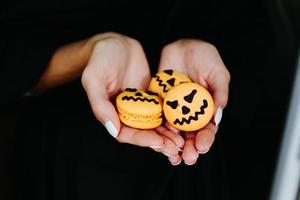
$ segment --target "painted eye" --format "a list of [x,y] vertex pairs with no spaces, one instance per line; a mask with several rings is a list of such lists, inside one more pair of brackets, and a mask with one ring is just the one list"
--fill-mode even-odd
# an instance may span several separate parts
[[138,92],[134,94],[137,96],[142,96],[142,93]]
[[190,109],[188,107],[184,106],[182,108],[182,112],[184,115],[189,113],[190,111]]
[[164,70],[165,73],[171,76],[172,74],[173,76],[173,70]]
[[193,90],[192,91],[189,95],[188,95],[184,97],[184,100],[189,103],[191,103],[193,100],[194,96],[197,92],[197,90],[195,89]]
[[176,109],[178,105],[178,101],[176,100],[174,101],[168,101],[165,103],[173,109]]
[[135,88],[126,88],[125,91],[132,92],[136,92],[138,90]]
[[170,78],[172,79],[167,80],[167,83],[172,86],[174,86],[175,80],[175,78]]
[[146,93],[149,95],[153,95],[158,96],[158,93],[157,93],[150,91],[147,90]]

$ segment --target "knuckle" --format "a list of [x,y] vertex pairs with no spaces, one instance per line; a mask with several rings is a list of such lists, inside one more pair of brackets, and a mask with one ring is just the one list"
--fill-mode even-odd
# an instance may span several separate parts
[[129,38],[128,36],[127,40],[132,47],[135,48],[139,49],[143,49],[141,43],[137,40],[133,38]]
[[162,55],[167,54],[168,54],[173,51],[177,48],[178,44],[176,41],[175,43],[173,43],[167,44],[167,45],[163,47],[162,51]]
[[228,69],[226,67],[225,69],[225,75],[228,82],[230,82],[231,78],[231,75]]
[[213,51],[218,51],[216,47],[214,47],[216,46],[212,44],[207,42],[204,42],[204,44],[206,47],[207,48]]
[[122,35],[118,33],[113,31],[109,31],[109,32],[104,33],[108,36],[115,37],[119,37]]
[[117,137],[116,138],[117,142],[120,143],[125,143],[123,139],[119,136]]
[[106,39],[106,47],[114,47],[123,48],[125,47],[125,43],[123,38],[121,37],[110,37]]
[[215,45],[212,44],[207,42],[203,42],[202,45],[204,45],[200,48],[205,49],[205,51],[212,55],[220,56],[219,55],[219,53]]
[[86,70],[84,70],[81,76],[81,84],[82,84],[85,89],[86,87],[88,79],[87,76],[88,76]]

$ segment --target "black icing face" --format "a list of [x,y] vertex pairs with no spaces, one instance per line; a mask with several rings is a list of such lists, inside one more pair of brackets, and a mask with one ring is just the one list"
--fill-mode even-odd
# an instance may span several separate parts
[[185,75],[181,73],[170,69],[171,70],[165,70],[156,74],[151,81],[149,89],[152,91],[159,93],[162,97],[166,93],[173,87],[179,84],[187,82],[191,82],[189,78]]
[[200,115],[204,115],[205,114],[205,110],[208,106],[208,103],[206,99],[202,99],[201,103],[200,101],[199,103],[199,96],[197,96],[197,91],[198,90],[194,89],[191,91],[181,99],[171,100],[167,100],[166,103],[167,107],[169,107],[171,111],[172,111],[174,115],[178,116],[178,118],[175,118],[173,122],[174,125],[178,124],[179,125],[189,124],[193,121],[197,121],[198,120]]
[[165,117],[169,124],[178,129],[184,131],[194,131],[198,130],[202,128],[209,123],[213,115],[214,111],[214,105],[212,97],[206,89],[200,85],[196,83],[184,83],[175,87],[167,93],[163,106],[164,113]]
[[[205,107],[206,109],[208,105],[206,100],[203,100],[203,104],[201,105],[199,110],[194,113],[194,114],[189,116],[188,118],[183,117],[180,121],[180,119],[177,119],[173,122],[176,126],[176,124],[183,125],[184,123],[189,124],[190,124],[192,120],[195,121],[197,121],[198,120],[200,115],[204,115],[205,113]],[[189,113],[190,113],[190,109],[188,107],[184,106],[182,108],[182,113],[185,115]]]
[[140,91],[134,88],[128,88],[124,90],[126,91],[125,92],[121,99],[123,100],[121,101],[128,101],[139,102],[137,101],[143,102],[147,102],[156,104],[160,104],[159,103],[158,99],[157,94],[150,92],[147,91],[147,92]]
[[132,92],[137,92],[137,89],[135,88],[126,88],[125,91]]
[[175,78],[173,76],[172,78],[173,72],[173,70],[164,70],[163,72],[171,77],[167,78],[167,79],[160,78],[162,77],[158,74],[154,76],[155,79],[160,87],[162,87],[163,92],[167,93],[169,89],[174,86],[175,82]]

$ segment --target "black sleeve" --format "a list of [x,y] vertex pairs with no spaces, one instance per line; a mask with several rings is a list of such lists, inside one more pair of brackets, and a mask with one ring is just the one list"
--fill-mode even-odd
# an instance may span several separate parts
[[59,31],[35,19],[23,19],[19,18],[2,18],[0,22],[1,26],[0,39],[0,76],[1,74],[0,83],[1,90],[0,95],[0,104],[16,99],[24,95],[27,91],[31,90],[38,81],[48,64],[48,63],[56,49],[63,45]]
[[167,28],[165,31],[164,45],[183,38],[191,38],[204,40],[217,46],[225,41],[237,40],[237,38],[241,38],[260,28],[264,28],[265,26],[266,17],[264,6],[264,1],[259,0],[245,1],[227,0],[229,1],[216,1],[182,0],[177,2],[174,6],[169,19]]

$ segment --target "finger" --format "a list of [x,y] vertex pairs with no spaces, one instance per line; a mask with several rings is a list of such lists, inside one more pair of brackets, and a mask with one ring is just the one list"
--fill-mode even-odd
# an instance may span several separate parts
[[117,137],[120,130],[120,123],[118,115],[116,110],[112,103],[109,100],[105,86],[105,84],[97,80],[93,80],[92,77],[88,82],[83,85],[85,89],[90,103],[94,114],[99,121],[104,125],[107,130],[112,136],[116,138]]
[[162,61],[164,58],[161,58],[161,62],[160,62],[159,66],[158,71],[162,71],[170,69],[175,70],[181,72],[185,74],[187,74],[187,72],[185,68],[179,66],[178,63],[174,62],[176,61],[170,63],[165,61]]
[[118,141],[122,143],[126,143],[136,145],[143,147],[150,147],[161,148],[165,146],[164,142],[164,138],[158,134],[153,130],[141,130],[128,127],[124,125],[122,125],[120,132],[117,138]]
[[214,141],[216,132],[217,132],[218,128],[219,127],[215,126],[211,123],[210,123],[207,125],[197,133],[195,141],[195,145],[197,149],[198,153],[203,154],[207,153],[211,147]]
[[225,68],[225,66],[224,65],[224,70],[220,70],[214,73],[214,75],[207,79],[210,89],[212,93],[215,105],[215,111],[213,121],[216,126],[219,124],[222,118],[222,114],[223,110],[227,104],[228,100],[229,90],[229,86],[230,78],[229,74]]
[[172,68],[174,70],[182,72],[186,74],[186,69],[182,66],[185,66],[184,60],[182,58],[182,49],[180,48],[174,48],[174,46],[170,45],[168,45],[164,47],[161,53],[159,65],[159,69],[157,70],[161,71]]
[[161,152],[162,153],[169,158],[173,158],[174,159],[178,157],[179,151],[177,147],[174,142],[173,142],[168,138],[164,136],[162,136],[162,137],[164,141],[164,146],[161,148],[153,148],[153,147],[151,148],[157,152]]
[[162,126],[159,127],[155,129],[159,134],[164,136],[168,138],[169,139],[174,142],[179,151],[182,151],[182,149],[184,145],[185,142],[182,136],[174,133],[175,132],[173,132]]
[[179,165],[182,161],[182,157],[180,156],[176,157],[178,158],[171,158],[169,157],[168,159],[173,166],[175,166]]
[[191,165],[195,164],[199,156],[199,155],[195,146],[195,133],[193,132],[189,132],[191,133],[184,133],[186,141],[184,147],[182,154],[182,157],[186,165]]
[[131,50],[132,55],[134,55],[133,61],[129,62],[126,73],[122,76],[126,77],[123,81],[122,86],[123,86],[122,90],[127,88],[125,87],[134,88],[145,90],[148,88],[150,80],[151,80],[151,75],[149,65],[145,54],[142,46],[138,41],[131,39]]
[[177,134],[181,133],[179,132],[181,131],[172,126],[166,121],[164,125],[166,125],[164,126],[173,132]]

